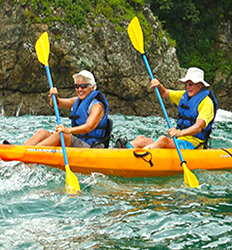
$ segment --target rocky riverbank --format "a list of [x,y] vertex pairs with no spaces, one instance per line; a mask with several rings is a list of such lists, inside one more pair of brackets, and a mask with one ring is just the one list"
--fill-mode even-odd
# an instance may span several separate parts
[[[99,90],[104,92],[110,103],[110,114],[121,113],[127,115],[138,115],[142,116],[153,115],[160,115],[162,112],[154,91],[148,89],[150,79],[140,54],[133,48],[127,33],[127,27],[130,21],[121,21],[125,31],[118,31],[113,24],[101,14],[95,17],[89,12],[88,23],[84,28],[80,29],[62,22],[54,21],[53,25],[48,26],[47,24],[30,22],[27,14],[32,10],[29,4],[19,4],[12,0],[5,0],[0,3],[0,30],[1,34],[0,47],[0,112],[7,116],[28,114],[41,115],[49,115],[54,113],[52,108],[48,104],[48,93],[49,87],[44,66],[38,62],[34,47],[36,41],[44,31],[48,31],[51,48],[49,63],[54,85],[58,88],[60,96],[65,97],[74,96],[75,92],[73,87],[72,74],[84,69],[90,70],[95,75]],[[152,25],[153,35],[146,50],[153,73],[167,86],[171,88],[179,87],[177,80],[184,75],[186,70],[180,68],[174,47],[170,45],[167,38],[158,21],[146,6],[143,11],[147,21]],[[220,107],[231,111],[232,103],[230,96],[232,85],[230,78],[223,89],[217,90],[216,94],[219,100]],[[173,116],[173,106],[165,102],[169,115]],[[69,114],[61,111],[64,116]],[[157,34],[162,34],[162,39]]]

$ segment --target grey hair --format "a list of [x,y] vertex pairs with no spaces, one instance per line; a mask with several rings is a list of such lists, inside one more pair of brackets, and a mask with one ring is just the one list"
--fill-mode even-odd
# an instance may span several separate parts
[[94,91],[95,89],[96,91],[97,87],[96,83],[92,83],[94,82],[89,78],[81,75],[76,75],[74,78],[74,83],[76,83],[76,81],[85,81],[85,82],[90,84],[92,88],[93,87],[94,87]]

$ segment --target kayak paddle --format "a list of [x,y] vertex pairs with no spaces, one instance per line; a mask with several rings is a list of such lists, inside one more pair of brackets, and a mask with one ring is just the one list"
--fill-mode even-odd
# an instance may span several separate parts
[[[154,77],[151,70],[150,66],[145,53],[144,48],[143,34],[139,21],[137,17],[134,17],[131,21],[128,27],[127,31],[133,46],[136,50],[140,52],[142,56],[149,74],[151,79],[155,78]],[[181,166],[183,167],[184,173],[184,182],[192,188],[195,188],[199,186],[199,183],[195,175],[187,168],[186,163],[183,158],[178,144],[175,136],[173,138],[179,157],[181,161]],[[159,87],[155,87],[155,90],[159,101],[163,112],[167,122],[169,128],[171,128],[171,124],[167,113],[160,94],[158,88]]]
[[[38,59],[45,67],[49,83],[50,88],[54,87],[53,86],[51,75],[48,63],[48,61],[50,50],[50,45],[47,32],[44,32],[39,38],[36,43],[35,47]],[[60,132],[60,137],[65,164],[66,176],[66,192],[69,193],[75,193],[80,190],[79,182],[78,181],[77,177],[70,169],[68,161],[66,149],[65,144],[64,137],[62,132]],[[61,124],[59,111],[55,95],[54,93],[52,96],[54,107],[57,123],[59,125]]]

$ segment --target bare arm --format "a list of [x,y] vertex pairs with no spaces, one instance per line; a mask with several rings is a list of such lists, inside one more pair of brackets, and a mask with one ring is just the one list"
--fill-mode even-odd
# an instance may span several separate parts
[[174,136],[178,138],[179,137],[183,136],[194,135],[202,131],[203,127],[204,129],[206,124],[205,121],[202,119],[198,119],[197,118],[196,123],[189,127],[185,129],[181,130],[177,130],[177,129],[173,127],[174,128],[169,129],[168,133],[170,137],[172,137]]
[[98,103],[97,103],[95,104],[94,104],[90,111],[89,117],[87,119],[85,124],[79,126],[67,128],[62,125],[57,126],[57,132],[61,132],[62,131],[69,134],[83,134],[88,133],[95,129],[98,125],[101,119],[104,115],[104,111],[102,105]]
[[52,98],[52,94],[54,94],[56,98],[58,107],[60,108],[71,109],[71,108],[73,105],[77,98],[78,97],[66,98],[59,98],[58,96],[58,92],[57,88],[53,87],[54,88],[51,88],[49,93],[50,103],[51,106],[54,107]]
[[169,90],[164,87],[159,81],[159,80],[155,78],[151,80],[151,83],[150,88],[153,88],[158,87],[159,91],[161,96],[165,98],[169,98]]

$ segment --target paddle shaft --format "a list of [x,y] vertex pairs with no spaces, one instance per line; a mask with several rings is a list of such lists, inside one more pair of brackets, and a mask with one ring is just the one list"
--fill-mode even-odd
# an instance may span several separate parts
[[[61,123],[60,116],[58,107],[56,98],[55,94],[52,94],[52,98],[55,112],[57,123],[59,126]],[[65,163],[65,165],[69,165],[68,162],[67,154],[65,144],[63,133],[64,132],[60,132],[60,137],[62,149]],[[50,88],[53,88],[53,86],[50,70],[48,65],[45,66],[47,75]]]
[[[168,125],[169,129],[172,127],[170,121],[165,107],[159,91],[157,86],[156,88],[155,86],[155,90],[159,101],[163,112]],[[145,63],[147,69],[150,76],[151,80],[155,78],[154,77],[151,70],[149,63],[145,54],[142,54],[143,59]],[[185,162],[183,158],[178,144],[177,141],[176,137],[174,136],[173,138],[176,148],[178,152],[179,157],[181,161],[181,166],[183,162]]]

